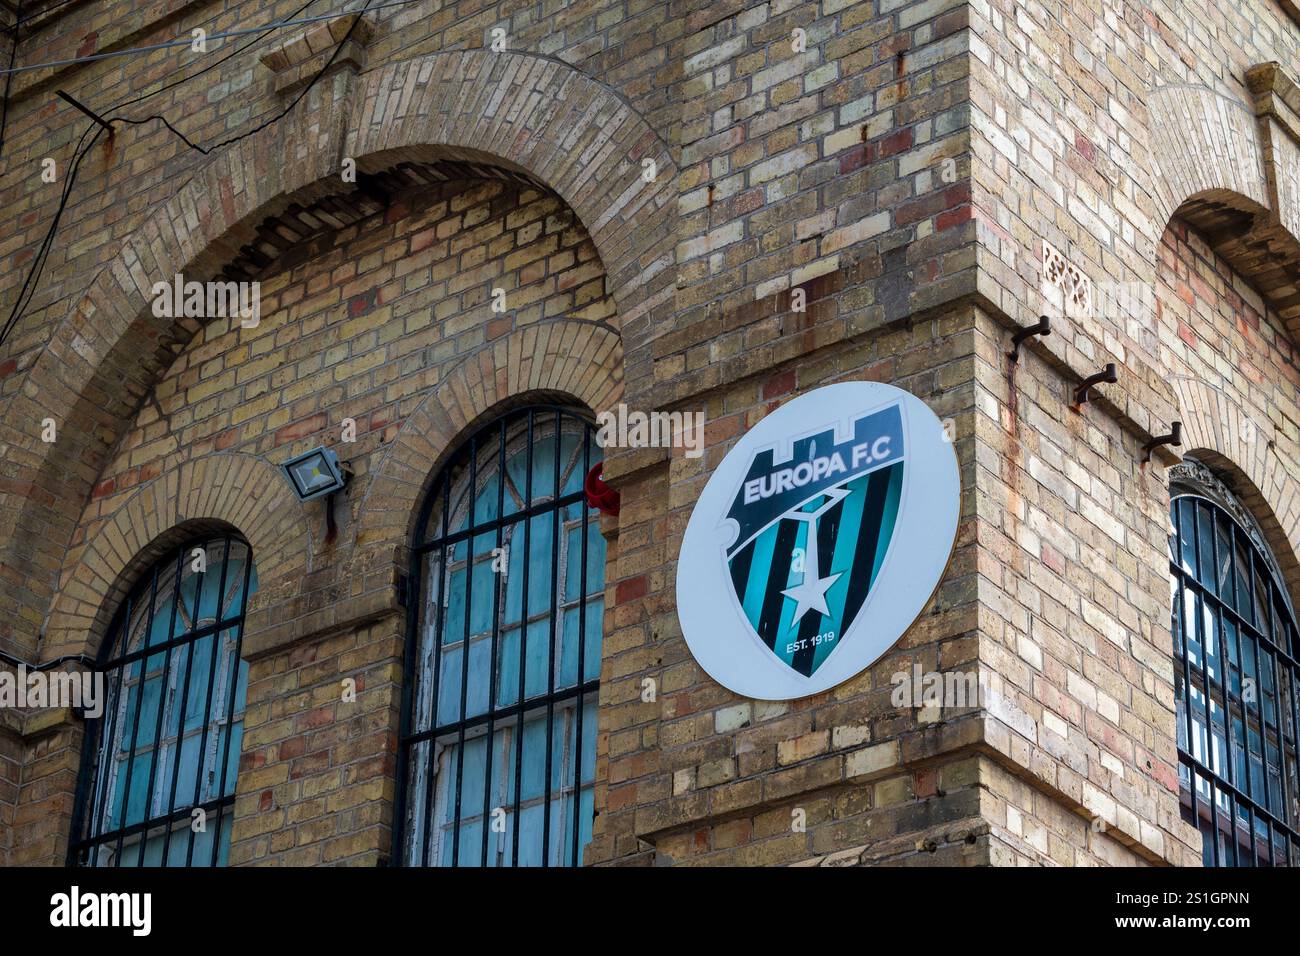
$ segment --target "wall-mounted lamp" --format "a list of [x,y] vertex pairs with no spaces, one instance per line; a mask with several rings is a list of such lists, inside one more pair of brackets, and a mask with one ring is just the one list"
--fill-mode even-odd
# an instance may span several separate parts
[[1086,403],[1089,399],[1089,391],[1095,385],[1105,383],[1112,384],[1117,382],[1117,372],[1115,363],[1108,363],[1103,370],[1085,379],[1075,391],[1075,403],[1080,405]]
[[1036,335],[1047,336],[1051,334],[1050,317],[1043,315],[1035,325],[1021,327],[1019,331],[1013,336],[1012,343],[1013,348],[1008,356],[1013,363],[1018,361],[1021,343],[1026,339]]
[[342,490],[346,483],[346,476],[334,451],[321,446],[296,457],[282,464],[281,468],[299,500],[305,502]]
[[1144,454],[1143,463],[1149,462],[1153,451],[1159,447],[1167,445],[1181,448],[1181,421],[1172,421],[1171,430],[1168,434],[1160,436],[1154,436],[1151,441],[1144,445]]

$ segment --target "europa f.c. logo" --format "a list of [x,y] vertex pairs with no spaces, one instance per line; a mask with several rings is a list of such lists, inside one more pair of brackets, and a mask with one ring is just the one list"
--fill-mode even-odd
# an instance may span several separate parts
[[959,479],[955,454],[939,420],[919,399],[890,385],[854,382],[825,387],[791,401],[758,424],[726,456],[706,486],[687,527],[678,566],[677,599],[683,631],[694,656],[715,680],[740,694],[761,699],[792,699],[827,689],[861,672],[899,638],[931,597],[951,554],[959,510]]

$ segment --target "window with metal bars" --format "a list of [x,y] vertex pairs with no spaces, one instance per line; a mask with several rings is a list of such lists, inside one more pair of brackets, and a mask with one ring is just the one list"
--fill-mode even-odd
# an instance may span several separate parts
[[1300,724],[1296,621],[1288,592],[1257,525],[1222,482],[1200,463],[1189,459],[1172,470],[1170,549],[1180,794],[1183,818],[1200,830],[1206,866],[1300,866],[1300,781],[1297,777],[1297,728]]
[[78,801],[77,825],[68,856],[74,864],[94,866],[217,866],[227,864],[244,715],[247,666],[240,658],[246,600],[257,588],[250,547],[233,534],[188,541],[143,575],[119,611],[100,653],[108,699],[101,718],[88,722]]
[[398,858],[407,865],[472,866],[579,866],[592,827],[596,716],[603,610],[605,544],[583,492],[583,477],[601,459],[594,428],[579,412],[554,406],[532,406],[508,413],[471,437],[436,478],[420,514],[411,570],[412,592],[401,756],[403,773]]

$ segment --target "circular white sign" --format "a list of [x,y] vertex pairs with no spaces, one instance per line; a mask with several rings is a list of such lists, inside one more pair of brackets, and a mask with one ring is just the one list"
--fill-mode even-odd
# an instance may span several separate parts
[[685,639],[694,657],[714,680],[738,694],[756,699],[787,700],[818,693],[848,680],[876,661],[913,623],[934,592],[951,556],[960,510],[960,478],[955,452],[941,422],[920,399],[894,386],[870,381],[825,386],[787,402],[742,437],[717,467],[696,504],[685,532],[677,569],[677,607]]

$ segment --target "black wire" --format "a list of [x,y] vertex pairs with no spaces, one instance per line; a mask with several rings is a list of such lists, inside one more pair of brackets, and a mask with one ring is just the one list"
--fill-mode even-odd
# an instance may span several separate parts
[[[32,21],[45,16],[72,3],[78,2],[78,0],[61,0],[61,2],[34,12],[31,16],[22,17],[22,4],[18,3],[18,10],[14,24],[8,26],[0,25],[0,33],[12,33],[16,42],[19,29],[25,22]],[[38,29],[47,24],[38,24]]]
[[[8,318],[0,330],[0,347],[7,340],[34,295],[73,187],[81,162],[104,131],[102,126],[91,124],[83,133],[74,152],[57,209]],[[205,155],[216,149],[258,132],[287,115],[333,63],[362,17],[357,16],[327,62],[285,110],[252,130],[207,148],[194,144],[161,115],[148,117],[139,120],[117,116],[108,119],[107,123],[120,122],[137,125],[158,119],[188,146]],[[177,79],[145,94],[109,107],[111,111],[136,104],[183,83],[197,78],[265,39],[264,35],[247,42],[227,55],[192,74]],[[307,0],[289,16],[297,16],[316,1]],[[83,147],[86,134],[95,129],[95,136]],[[366,6],[356,13],[364,14],[374,1],[367,0]],[[277,28],[277,23],[267,24],[266,34]]]
[[[21,317],[22,313],[34,294],[55,236],[59,222],[68,202],[80,164],[103,132],[103,127],[93,125],[85,129],[74,153],[74,160],[70,165],[55,215],[24,282],[9,318],[0,332],[0,345],[4,342]],[[87,134],[94,129],[95,135],[83,150],[82,145]]]
[[[3,99],[3,110],[0,114],[0,159],[2,157],[9,105],[11,80],[13,75],[11,71],[6,77]],[[22,0],[18,0],[16,19],[12,29],[12,40],[9,67],[12,72],[16,56],[17,47],[19,39],[19,28],[22,23]]]
[[0,660],[10,664],[15,667],[24,667],[29,672],[40,672],[58,666],[70,661],[76,662],[81,664],[91,671],[99,670],[98,662],[88,656],[80,654],[72,655],[65,655],[53,660],[42,663],[31,663],[0,650]]
[[[227,61],[252,46],[264,40],[266,36],[259,36],[233,51],[229,54],[192,74],[177,79],[151,92],[129,100],[110,106],[108,110],[114,110],[133,105],[167,90],[196,78]],[[289,18],[297,17],[317,0],[307,0],[301,6],[289,14]],[[278,22],[274,22],[266,26],[265,32],[269,32],[278,27]]]
[[[189,147],[205,155],[225,146],[232,144],[255,134],[284,118],[303,99],[335,61],[347,43],[362,17],[358,16],[353,20],[343,38],[336,46],[329,59],[311,80],[281,113],[266,120],[258,126],[208,147],[197,145],[177,129],[161,113],[137,119],[125,117],[108,117],[107,122],[111,123],[120,121],[133,125],[139,125],[158,120],[170,131]],[[355,12],[363,14],[368,10],[373,0],[367,0],[366,6]]]

